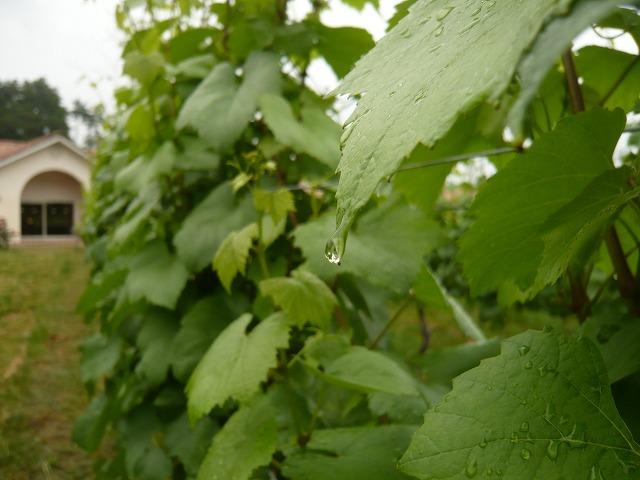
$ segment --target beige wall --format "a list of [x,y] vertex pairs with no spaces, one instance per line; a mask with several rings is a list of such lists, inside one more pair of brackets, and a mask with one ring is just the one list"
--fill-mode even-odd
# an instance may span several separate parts
[[13,232],[15,241],[19,241],[20,235],[20,206],[23,201],[31,201],[35,203],[58,202],[58,201],[74,203],[74,216],[76,225],[80,218],[82,207],[82,189],[88,189],[90,181],[90,167],[88,162],[83,158],[63,145],[56,144],[47,148],[0,168],[0,217],[5,219],[9,230]]

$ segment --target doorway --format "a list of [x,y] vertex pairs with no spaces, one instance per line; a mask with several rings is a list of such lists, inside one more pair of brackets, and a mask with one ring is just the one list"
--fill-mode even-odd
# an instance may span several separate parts
[[21,204],[21,227],[22,235],[27,236],[43,236],[72,235],[73,231],[73,224],[74,212],[72,203],[48,203],[44,204],[26,203]]

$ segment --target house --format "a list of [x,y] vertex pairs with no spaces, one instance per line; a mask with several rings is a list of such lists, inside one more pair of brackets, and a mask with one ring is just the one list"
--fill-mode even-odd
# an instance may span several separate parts
[[89,189],[90,179],[90,163],[85,153],[68,139],[58,135],[49,135],[28,141],[0,140],[0,223],[4,222],[11,234],[13,244],[29,239],[46,240],[72,238],[81,219],[82,212],[83,190]]

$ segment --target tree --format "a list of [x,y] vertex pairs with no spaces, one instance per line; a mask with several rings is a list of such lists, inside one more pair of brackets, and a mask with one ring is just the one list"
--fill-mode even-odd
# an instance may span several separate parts
[[16,81],[0,82],[0,138],[4,138],[20,140],[26,140],[50,133],[68,134],[68,127],[66,121],[66,112],[61,103],[61,99],[56,90],[48,85],[44,78],[33,81],[25,81],[21,83]]

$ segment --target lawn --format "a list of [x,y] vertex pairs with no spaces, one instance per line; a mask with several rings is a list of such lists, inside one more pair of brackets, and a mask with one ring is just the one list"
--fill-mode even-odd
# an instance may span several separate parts
[[82,249],[78,247],[40,246],[0,252],[0,480],[43,479],[86,479],[91,477],[91,460],[70,438],[74,419],[86,403],[86,396],[79,378],[79,345],[89,328],[73,310],[88,276]]

